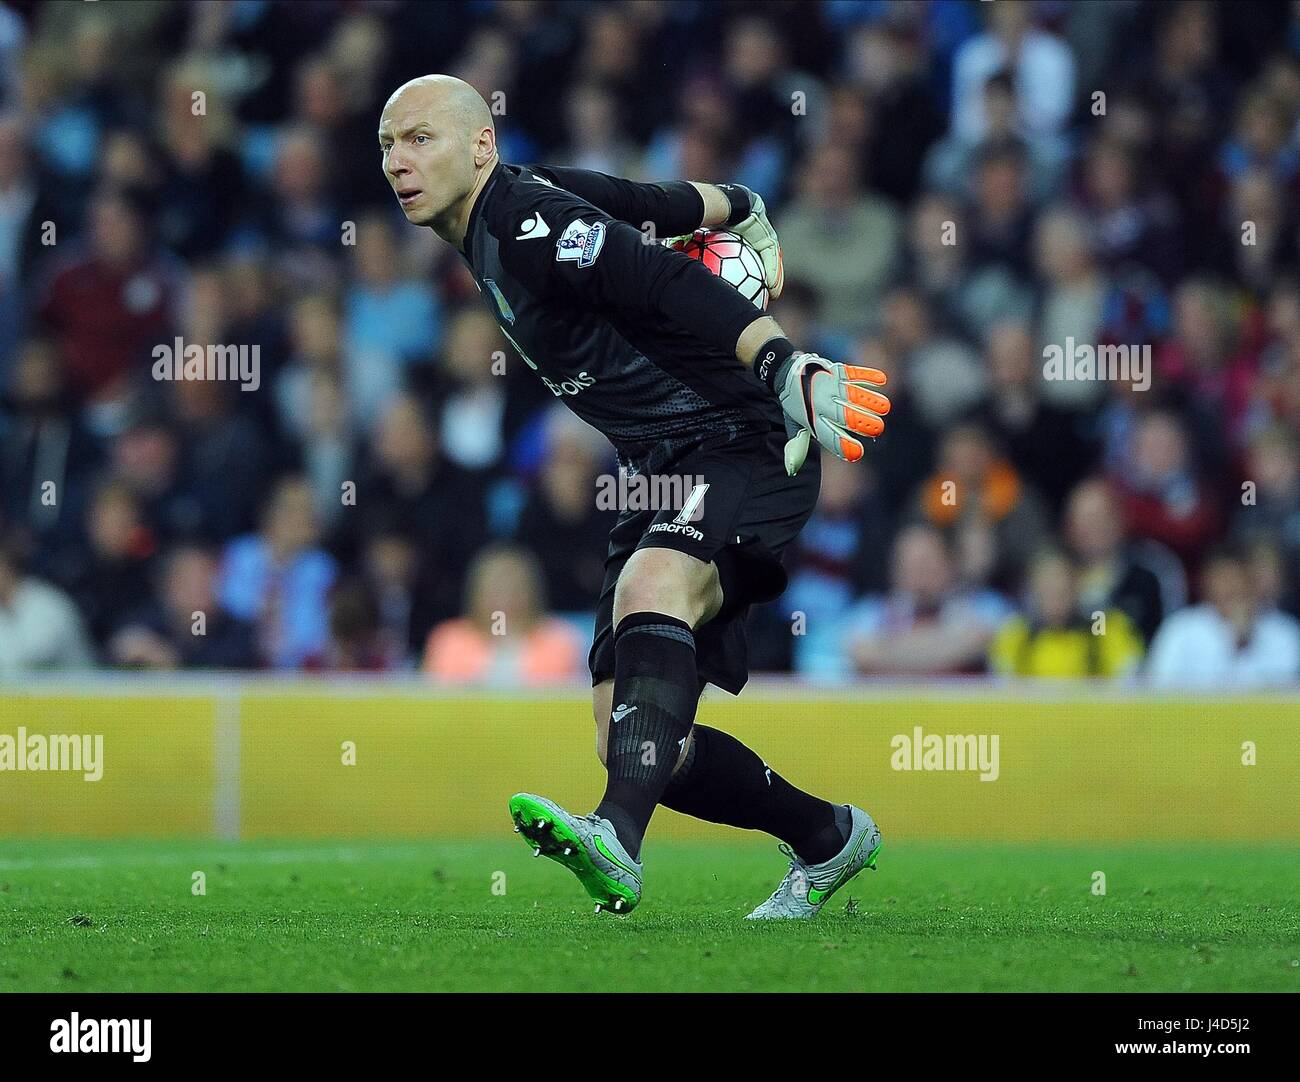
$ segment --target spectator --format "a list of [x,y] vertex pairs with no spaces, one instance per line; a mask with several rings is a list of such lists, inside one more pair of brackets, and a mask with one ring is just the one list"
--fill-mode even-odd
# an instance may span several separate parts
[[310,371],[305,389],[304,415],[301,419],[299,457],[301,469],[312,491],[314,507],[325,533],[331,536],[345,528],[347,506],[342,498],[349,483],[355,484],[360,456],[360,447],[349,411],[349,400],[335,372],[327,367]]
[[828,141],[817,148],[800,175],[799,196],[783,213],[781,230],[786,272],[815,286],[822,299],[818,317],[835,330],[848,333],[864,330],[900,256],[902,229],[897,211],[887,200],[863,192],[850,150]]
[[959,579],[968,586],[1001,585],[1016,581],[1030,554],[1046,543],[1050,524],[1039,497],[1006,459],[999,455],[987,431],[971,423],[950,428],[941,445],[937,470],[917,493],[911,516],[945,531],[956,546]]
[[1228,177],[1235,177],[1252,168],[1259,167],[1267,170],[1284,183],[1292,180],[1300,169],[1300,150],[1294,142],[1295,113],[1293,106],[1277,94],[1263,87],[1256,87],[1249,90],[1239,106],[1234,132],[1221,151],[1219,166]]
[[1290,590],[1293,584],[1289,578],[1280,548],[1271,538],[1260,536],[1244,547],[1256,595],[1262,611],[1288,611],[1295,599]]
[[606,88],[595,82],[583,82],[574,87],[565,99],[566,152],[556,163],[584,169],[590,169],[618,176],[626,176],[635,171],[636,147],[627,137],[625,125],[619,122],[617,98]]
[[905,270],[908,279],[922,294],[928,302],[942,310],[957,308],[956,298],[966,278],[965,247],[957,243],[962,224],[961,206],[957,198],[938,192],[929,192],[916,201],[911,208],[906,237]]
[[85,556],[71,569],[65,584],[86,621],[91,638],[102,649],[125,614],[148,604],[151,599],[151,572],[157,548],[157,539],[144,520],[142,508],[134,494],[120,482],[109,481],[98,488],[91,500],[87,516]]
[[1054,35],[1031,25],[1035,8],[1028,3],[986,5],[984,12],[989,21],[989,30],[965,41],[955,54],[953,76],[952,128],[959,137],[972,142],[985,134],[989,121],[985,111],[982,91],[991,76],[1003,69],[1009,70],[1017,91],[1020,124],[1027,133],[1052,134],[1062,129],[1073,104],[1075,63],[1068,46]]
[[184,488],[194,494],[202,524],[203,535],[221,542],[254,528],[259,479],[266,474],[270,458],[260,428],[252,419],[237,412],[236,396],[245,394],[236,384],[205,379],[180,381],[172,385],[173,411],[186,437],[181,452],[180,474]]
[[109,640],[107,653],[114,665],[157,670],[198,669],[250,669],[258,666],[256,629],[252,623],[237,619],[216,601],[215,590],[219,563],[212,551],[199,545],[182,544],[163,554],[156,601],[151,601],[123,618]]
[[1064,138],[1051,133],[1032,133],[1027,136],[1021,130],[1014,78],[1005,68],[991,75],[983,86],[984,129],[978,140],[970,141],[952,132],[932,148],[925,162],[925,174],[929,185],[957,197],[966,197],[972,194],[970,183],[985,148],[999,146],[1017,146],[1025,169],[1025,188],[1036,203],[1058,193],[1068,161],[1068,149]]
[[[1185,392],[1194,408],[1199,408],[1207,418],[1213,416],[1217,426],[1232,440],[1238,440],[1245,421],[1249,389],[1255,380],[1259,358],[1250,337],[1251,329],[1243,325],[1230,292],[1222,283],[1202,278],[1189,278],[1178,287],[1174,297],[1174,322],[1172,335],[1154,353],[1156,374],[1165,386]],[[1220,466],[1225,456],[1220,446],[1209,445],[1202,464]]]
[[333,593],[330,600],[329,641],[323,658],[310,667],[333,672],[382,672],[399,668],[402,656],[399,646],[385,635],[376,599],[362,579],[354,579],[342,583]]
[[927,40],[903,18],[864,22],[854,29],[845,47],[845,83],[829,87],[833,131],[840,139],[848,126],[846,115],[861,109],[860,156],[875,189],[897,203],[912,199],[919,187],[927,152],[944,131],[947,122],[934,93],[927,66]]
[[965,216],[968,223],[969,262],[975,270],[995,267],[1018,278],[1027,277],[1029,270],[1029,253],[1033,221],[1033,212],[1028,189],[1028,164],[1024,147],[1013,139],[983,145],[973,160],[973,185]]
[[225,550],[217,587],[217,600],[236,618],[255,624],[259,656],[264,664],[277,669],[297,669],[322,661],[328,638],[328,596],[338,574],[334,559],[318,547],[318,525],[312,504],[311,493],[303,477],[289,476],[278,483],[265,507],[260,532],[234,539]]
[[1006,676],[1073,678],[1092,677],[1116,678],[1132,672],[1140,662],[1143,650],[1141,637],[1122,610],[1116,609],[1089,614],[1080,610],[1076,568],[1066,555],[1052,550],[1040,555],[1030,564],[1025,614],[1012,616],[1000,629],[990,648],[990,669]]
[[1275,609],[1263,609],[1244,554],[1237,548],[1217,548],[1204,562],[1202,573],[1204,602],[1173,614],[1164,621],[1152,645],[1148,665],[1149,678],[1158,686],[1185,688],[1220,688],[1291,683],[1300,677],[1300,623]]
[[[882,498],[872,470],[858,468],[868,463],[851,464],[823,457],[821,491],[815,511],[784,557],[789,574],[788,591],[773,605],[759,610],[767,619],[760,633],[766,636],[768,657],[779,660],[773,667],[783,670],[790,668],[791,654],[800,655],[811,641],[813,651],[820,649],[819,636],[804,634],[807,628],[835,627],[855,600],[869,592],[878,594],[888,586],[888,571],[884,554],[889,551],[893,519]],[[797,621],[799,629],[792,635],[792,620]]]
[[[605,87],[617,103],[617,113],[625,125],[633,125],[642,137],[648,134],[647,126],[653,122],[653,117],[638,116],[637,102],[641,101],[647,69],[644,54],[646,42],[643,30],[630,9],[603,6],[584,24],[582,45],[576,54],[577,69],[586,77]],[[505,78],[490,84],[496,88],[506,85]],[[504,49],[508,54],[510,47],[503,42]]]
[[52,585],[25,573],[23,558],[15,541],[0,539],[0,675],[43,669],[84,669],[94,665],[94,656],[79,613],[69,597]]
[[886,351],[883,367],[892,380],[895,371],[905,372],[907,387],[926,423],[933,427],[941,427],[959,417],[980,400],[986,381],[978,356],[964,342],[943,334],[935,327],[932,312],[918,290],[900,287],[887,296],[882,307],[882,343]]
[[1140,74],[1127,80],[1125,88],[1141,100],[1150,103],[1154,111],[1152,156],[1158,163],[1186,219],[1216,208],[1221,185],[1213,178],[1215,150],[1214,142],[1227,124],[1227,113],[1237,98],[1234,76],[1215,60],[1220,43],[1215,21],[1215,5],[1198,2],[1156,7],[1153,49],[1144,44],[1151,54],[1151,63],[1140,66]]
[[398,529],[375,532],[368,540],[362,558],[362,571],[377,609],[383,656],[402,659],[404,666],[419,656],[434,624],[457,615],[458,607],[444,602],[447,591],[438,592],[436,582],[409,536]]
[[478,554],[469,572],[465,616],[441,624],[430,634],[424,656],[424,671],[438,681],[540,685],[575,679],[583,672],[584,659],[580,634],[564,621],[545,616],[545,600],[540,572],[535,560],[517,548],[495,545]]
[[987,397],[973,415],[1007,451],[1009,462],[1047,501],[1052,511],[1059,511],[1069,489],[1085,475],[1096,453],[1080,415],[1043,401],[1041,371],[1036,358],[1032,328],[1026,323],[1007,321],[993,326],[985,340],[990,372]]
[[12,358],[23,331],[30,290],[42,254],[50,250],[41,238],[46,224],[57,217],[47,191],[47,185],[39,175],[29,147],[23,119],[17,114],[0,112],[0,391],[5,387]]
[[141,504],[146,519],[162,542],[200,535],[204,530],[203,504],[198,494],[186,487],[183,471],[183,455],[177,424],[169,417],[164,403],[154,396],[137,396],[125,413],[122,429],[108,445],[108,461],[112,476],[124,484]]
[[[39,317],[67,360],[70,388],[80,397],[98,404],[122,402],[132,377],[146,371],[148,354],[154,345],[167,341],[176,289],[175,268],[156,251],[148,234],[148,215],[138,198],[123,192],[105,192],[96,197],[90,208],[90,231],[87,249],[56,274],[38,302]],[[100,420],[91,426],[102,433],[111,427],[114,414],[98,411],[89,415]]]
[[0,391],[0,517],[25,523],[42,551],[51,552],[70,542],[84,502],[88,479],[101,451],[86,429],[66,390],[63,365],[53,345],[45,339],[29,339],[20,350],[9,387]]
[[794,71],[787,58],[787,37],[768,17],[744,13],[726,31],[723,61],[726,84],[734,105],[736,122],[750,135],[750,156],[767,153],[775,164],[783,161],[786,151],[793,145],[797,120],[789,106],[793,89],[812,86],[814,94],[819,90],[811,73]]
[[1300,339],[1277,344],[1277,348],[1270,351],[1267,365],[1262,367],[1252,393],[1252,410],[1257,420],[1266,423],[1272,421],[1285,425],[1293,432],[1300,432]]
[[[107,190],[122,190],[142,193],[148,205],[156,206],[166,197],[161,194],[163,174],[158,147],[140,131],[129,128],[121,128],[110,132],[106,136],[97,175],[98,183]],[[158,240],[167,243],[160,232]]]
[[306,426],[312,415],[310,408],[311,388],[319,378],[341,383],[347,391],[356,420],[364,425],[380,408],[380,401],[385,400],[397,389],[395,380],[382,375],[362,388],[355,387],[351,380],[351,370],[357,366],[347,364],[339,308],[329,293],[317,292],[298,297],[293,303],[289,319],[290,361],[279,373],[274,389],[279,427],[294,443],[302,443],[306,434]]
[[1246,284],[1257,294],[1264,295],[1297,261],[1297,225],[1287,203],[1286,192],[1281,183],[1266,170],[1255,166],[1233,179],[1228,211],[1222,229],[1222,242],[1218,249],[1218,265],[1230,268],[1235,278]]
[[255,400],[244,407],[248,412],[253,413],[268,434],[278,430],[275,417],[276,401],[275,391],[279,374],[290,353],[288,322],[281,304],[279,284],[266,260],[255,255],[246,254],[229,256],[220,263],[227,326],[225,333],[229,343],[251,347],[257,344],[262,365],[262,387],[272,389],[272,393],[251,396]]
[[329,169],[323,148],[314,130],[306,126],[292,128],[283,134],[276,148],[269,199],[259,206],[255,226],[258,239],[276,255],[282,268],[294,279],[320,287],[329,284],[336,277],[325,251],[340,244],[344,217],[329,184]]
[[1209,488],[1192,462],[1187,432],[1179,418],[1167,410],[1152,410],[1137,422],[1130,458],[1113,480],[1118,490],[1124,521],[1132,536],[1160,542],[1175,553],[1189,572],[1194,571],[1200,551],[1218,537],[1222,526],[1220,513]]
[[[233,121],[209,63],[184,59],[172,65],[164,77],[157,107],[162,159],[162,182],[157,195],[167,212],[160,219],[161,238],[170,250],[187,259],[210,257],[223,248],[235,224],[235,211],[244,201],[244,179],[240,164],[231,147],[234,134]],[[202,111],[195,110],[195,92],[202,92]]]
[[934,312],[939,313],[951,329],[969,338],[981,338],[998,322],[1030,319],[1035,298],[1030,283],[1003,266],[991,264],[975,270],[969,263],[969,245],[964,243],[969,222],[960,203],[947,196],[931,192],[914,202],[909,219],[907,260],[904,280],[922,293]]
[[427,566],[436,571],[439,603],[459,606],[468,561],[487,538],[486,512],[480,484],[469,474],[445,458],[436,431],[420,402],[410,395],[402,395],[388,408],[372,438],[369,458],[357,483],[357,509],[349,513],[345,526],[351,546],[362,544],[373,533],[398,530],[414,540]]
[[1175,209],[1171,199],[1156,187],[1142,184],[1137,151],[1117,138],[1103,136],[1093,143],[1085,157],[1082,195],[1086,214],[1095,226],[1096,251],[1102,263],[1112,275],[1118,275],[1133,265],[1145,268],[1166,282],[1176,280],[1185,268]]
[[491,315],[481,306],[463,308],[452,318],[443,354],[443,399],[439,425],[445,454],[456,465],[468,471],[487,471],[499,463],[505,452],[504,422],[507,408],[507,392],[499,375],[508,347]]
[[1293,431],[1281,426],[1273,426],[1257,435],[1249,449],[1245,472],[1250,489],[1243,488],[1243,494],[1232,524],[1232,536],[1239,541],[1272,541],[1276,543],[1284,577],[1291,591],[1283,597],[1282,606],[1295,615],[1300,615],[1300,440]]
[[[547,420],[547,447],[536,484],[523,509],[517,529],[518,544],[527,547],[537,559],[543,576],[546,595],[552,607],[562,613],[594,613],[603,581],[607,537],[617,517],[617,500],[599,507],[598,474],[609,457],[609,445],[601,434],[561,406]],[[615,476],[607,471],[602,479],[608,484],[615,482]]]
[[[1099,343],[1110,284],[1097,262],[1091,229],[1086,220],[1075,212],[1059,208],[1046,210],[1038,219],[1033,241],[1035,266],[1042,278],[1039,320],[1039,346],[1065,349],[1070,339],[1077,343]],[[1086,408],[1097,404],[1106,389],[1101,381],[1055,380],[1044,384],[1044,395],[1049,401],[1066,408]]]
[[1140,633],[1144,642],[1150,642],[1168,608],[1165,594],[1172,593],[1176,605],[1181,603],[1185,595],[1181,573],[1176,581],[1164,586],[1155,572],[1138,559],[1125,542],[1124,523],[1119,501],[1112,487],[1103,479],[1093,478],[1080,483],[1071,493],[1065,509],[1066,537],[1077,563],[1080,604],[1085,612],[1121,610]]
[[377,391],[365,394],[359,386],[355,391],[363,399],[381,409],[386,397],[402,385],[405,371],[411,364],[427,359],[441,336],[441,311],[436,298],[427,284],[406,274],[395,230],[386,215],[371,213],[358,222],[352,262],[354,277],[344,296],[343,333],[347,336],[349,354],[361,359],[349,374],[355,380],[364,379],[379,386]]
[[295,121],[313,133],[327,149],[331,166],[330,189],[347,208],[374,205],[377,197],[386,194],[382,181],[365,156],[357,153],[356,148],[374,137],[373,119],[368,113],[370,87],[361,87],[361,99],[357,100],[356,87],[348,85],[354,80],[370,81],[368,72],[352,69],[358,66],[368,67],[372,62],[357,55],[355,63],[337,54],[350,48],[350,41],[358,40],[359,25],[342,28],[330,52],[309,57],[299,64],[294,74]]
[[832,672],[908,676],[975,674],[983,669],[985,657],[997,629],[1008,613],[1008,605],[990,590],[970,590],[961,586],[953,550],[939,530],[919,523],[902,530],[894,544],[889,589],[885,594],[868,597],[849,609],[838,626],[837,645],[846,655],[843,661],[820,652],[803,671],[816,675],[830,660]]

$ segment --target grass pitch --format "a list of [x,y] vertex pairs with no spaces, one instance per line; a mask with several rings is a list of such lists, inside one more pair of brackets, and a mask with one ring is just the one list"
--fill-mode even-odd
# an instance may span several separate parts
[[[596,916],[573,876],[546,860],[534,860],[512,835],[508,840],[458,843],[15,841],[0,843],[0,991],[494,990],[851,991],[1300,991],[1300,851],[1282,848],[940,846],[885,843],[878,873],[863,872],[810,923],[756,925],[741,918],[776,886],[786,867],[775,849],[738,834],[734,843],[649,843],[644,902],[631,916]],[[1094,872],[1106,874],[1106,896],[1092,894]],[[206,894],[193,894],[194,872],[204,873]]]

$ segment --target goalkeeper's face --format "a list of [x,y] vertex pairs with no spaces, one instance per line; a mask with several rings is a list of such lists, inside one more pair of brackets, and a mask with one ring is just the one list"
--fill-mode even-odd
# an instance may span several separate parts
[[442,86],[415,82],[400,89],[384,107],[379,130],[379,140],[385,174],[408,220],[417,225],[436,227],[456,221],[465,199],[474,188],[477,172],[474,149],[457,112]]

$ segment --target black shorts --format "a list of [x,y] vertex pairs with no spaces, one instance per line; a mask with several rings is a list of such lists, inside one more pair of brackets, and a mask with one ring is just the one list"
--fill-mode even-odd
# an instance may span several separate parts
[[820,463],[815,442],[798,476],[788,477],[782,460],[786,434],[774,431],[720,442],[706,440],[659,469],[658,478],[688,479],[676,487],[686,505],[655,510],[623,510],[611,534],[589,663],[593,686],[614,676],[613,615],[615,588],[626,561],[637,548],[669,547],[718,566],[724,601],[719,613],[695,632],[698,671],[702,685],[708,682],[737,695],[749,678],[745,624],[750,604],[773,600],[784,592],[788,580],[781,563],[782,553],[813,512],[820,486]]

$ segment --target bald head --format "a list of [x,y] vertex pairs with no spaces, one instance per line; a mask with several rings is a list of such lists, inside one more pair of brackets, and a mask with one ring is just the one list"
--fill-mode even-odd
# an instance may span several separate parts
[[459,247],[473,201],[498,160],[494,120],[485,100],[468,82],[446,75],[432,74],[416,78],[399,87],[388,100],[380,117],[379,138],[385,172],[409,221],[429,227]]
[[390,97],[385,107],[385,111],[399,103],[409,101],[414,108],[423,110],[432,116],[439,117],[469,140],[485,128],[495,132],[493,117],[487,104],[471,84],[455,77],[441,74],[429,74],[411,80],[399,87]]

